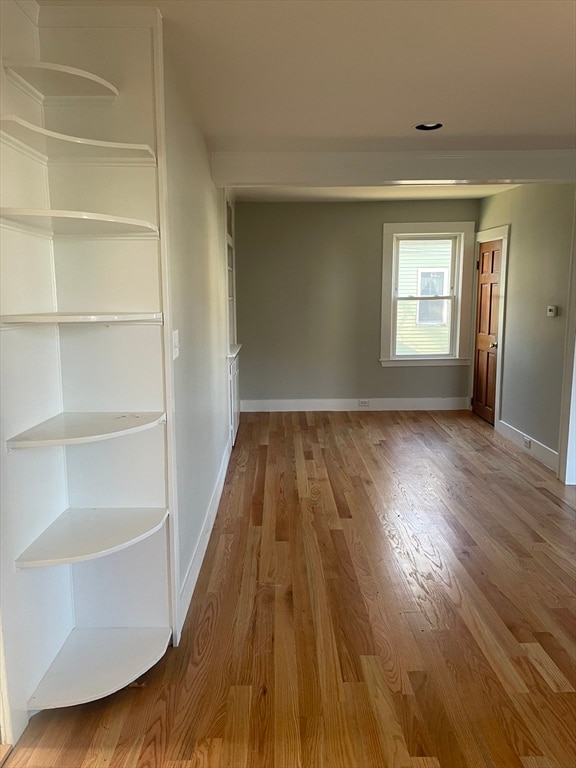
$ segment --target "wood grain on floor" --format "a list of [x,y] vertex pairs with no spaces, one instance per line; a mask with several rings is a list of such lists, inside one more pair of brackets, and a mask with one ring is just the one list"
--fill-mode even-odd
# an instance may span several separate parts
[[7,761],[7,768],[572,768],[576,765],[575,731],[576,643],[574,490],[467,412],[243,414],[218,515],[179,647],[170,649],[165,657],[135,685],[97,703],[36,715]]

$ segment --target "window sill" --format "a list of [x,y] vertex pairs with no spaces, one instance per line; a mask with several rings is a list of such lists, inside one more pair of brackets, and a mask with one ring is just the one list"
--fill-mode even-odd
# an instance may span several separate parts
[[464,366],[468,366],[471,362],[471,358],[406,358],[404,359],[380,359],[380,363],[382,367],[419,367]]

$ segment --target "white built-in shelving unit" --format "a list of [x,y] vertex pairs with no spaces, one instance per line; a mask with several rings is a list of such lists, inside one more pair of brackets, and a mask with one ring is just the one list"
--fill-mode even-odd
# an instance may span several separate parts
[[0,131],[4,134],[5,140],[11,140],[14,146],[36,154],[42,161],[55,163],[88,160],[99,161],[122,160],[126,162],[130,160],[143,164],[155,164],[154,152],[149,145],[93,140],[51,131],[13,115],[0,116]]
[[79,413],[62,413],[8,439],[5,443],[9,449],[77,445],[105,440],[146,430],[156,426],[165,418],[163,412],[142,413],[116,413],[95,412]]
[[47,103],[51,101],[61,102],[67,99],[99,99],[109,101],[115,101],[119,95],[119,91],[113,84],[93,73],[82,69],[56,63],[39,61],[20,61],[8,59],[2,63],[9,79],[34,99],[42,103]]
[[31,710],[64,707],[85,703],[109,695],[132,682],[142,674],[142,670],[154,664],[163,656],[170,638],[170,630],[162,628],[143,628],[136,630],[124,627],[109,628],[77,628],[70,633],[50,668],[30,699],[29,704]]
[[0,208],[0,218],[4,223],[37,230],[48,235],[57,235],[84,236],[146,234],[158,236],[158,228],[149,222],[101,213],[67,210],[4,208]]
[[67,509],[16,559],[16,566],[22,568],[32,568],[68,564],[90,560],[117,552],[140,541],[156,532],[165,522],[167,515],[166,508],[91,508],[86,509]]
[[110,313],[63,313],[54,312],[48,313],[0,315],[0,324],[69,324],[102,323],[106,324],[121,323],[162,324],[163,317],[161,312],[136,313],[132,312]]
[[[6,59],[2,63],[3,94],[0,133],[4,177],[0,221],[2,241],[2,304],[0,319],[3,371],[3,513],[9,521],[2,555],[12,557],[13,568],[5,570],[10,596],[3,608],[9,674],[17,677],[15,711],[69,706],[103,697],[132,682],[162,657],[172,637],[169,451],[167,431],[166,341],[165,274],[158,222],[161,191],[156,160],[159,84],[154,75],[160,25],[108,28],[88,22],[77,27],[40,30],[47,61]],[[9,667],[16,652],[10,628],[21,639],[16,673]],[[115,132],[126,138],[132,129],[139,132],[135,142],[115,141]]]
[[238,432],[240,416],[239,367],[239,353],[242,345],[238,343],[237,332],[236,307],[236,289],[234,225],[235,212],[233,202],[227,194],[225,194],[226,226],[227,280],[228,349],[228,362],[230,413],[230,428],[232,445],[234,444]]

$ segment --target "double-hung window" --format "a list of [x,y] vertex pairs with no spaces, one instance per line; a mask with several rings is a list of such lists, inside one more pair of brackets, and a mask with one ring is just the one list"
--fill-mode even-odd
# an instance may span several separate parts
[[381,363],[385,365],[452,364],[468,362],[471,327],[472,287],[474,252],[474,224],[467,222],[455,223],[409,224],[388,224],[384,226]]

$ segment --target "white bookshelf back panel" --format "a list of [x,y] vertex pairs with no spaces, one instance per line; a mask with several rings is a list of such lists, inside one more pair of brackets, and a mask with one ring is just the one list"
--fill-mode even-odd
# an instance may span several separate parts
[[46,181],[46,167],[40,163],[4,143],[0,143],[2,173],[0,177],[1,182],[0,195],[3,207],[44,208],[49,208],[48,188]]
[[157,225],[156,180],[156,169],[152,167],[99,166],[65,165],[49,167],[50,193],[51,205],[52,209],[71,210],[81,210],[104,213],[111,213],[115,216],[138,219]]
[[[4,555],[11,563],[53,522],[67,505],[67,483],[64,448],[43,448],[36,451],[14,451],[4,457],[1,487],[2,509],[17,509],[17,516],[10,522],[10,536],[6,536],[4,543]],[[5,520],[5,532],[9,521]]]
[[4,622],[3,635],[6,657],[18,660],[19,669],[11,669],[12,673],[21,678],[28,695],[40,681],[72,629],[74,624],[73,592],[69,565],[35,571],[18,572],[13,583],[5,583],[4,588],[2,610],[4,615],[18,615],[21,621],[20,630],[15,632],[13,623]]
[[71,412],[84,411],[163,411],[165,407],[162,374],[162,326],[101,325],[88,327],[75,325],[60,326],[60,340],[62,368],[64,409]]
[[53,265],[52,244],[50,240],[0,226],[0,269],[2,276],[0,283],[0,314],[14,314],[30,312],[55,311],[56,306],[53,279]]
[[166,507],[165,470],[165,428],[160,425],[152,429],[103,442],[67,447],[69,507]]
[[109,240],[103,245],[102,241],[75,240],[58,240],[54,242],[58,303],[58,309],[63,312],[84,312],[88,306],[94,311],[154,312],[161,311],[157,241]]
[[112,105],[93,107],[84,103],[68,104],[64,107],[47,105],[45,109],[45,126],[51,130],[105,140],[147,144],[154,148],[156,143],[154,130],[155,122],[152,84],[154,80],[152,55],[151,30],[143,28],[101,28],[76,28],[73,35],[66,28],[44,28],[42,32],[42,58],[47,61],[62,63],[97,73],[114,84],[120,92],[120,98]]
[[56,415],[62,408],[59,365],[58,360],[58,333],[56,327],[47,327],[1,332],[0,337],[2,362],[0,388],[3,404],[10,404],[10,408],[2,407],[2,429],[4,441]]
[[130,548],[104,558],[72,565],[77,625],[83,627],[114,626],[166,626],[170,625],[169,612],[166,536],[166,525],[159,531]]

